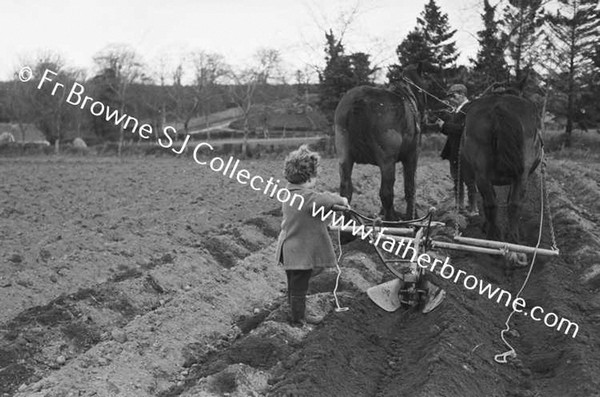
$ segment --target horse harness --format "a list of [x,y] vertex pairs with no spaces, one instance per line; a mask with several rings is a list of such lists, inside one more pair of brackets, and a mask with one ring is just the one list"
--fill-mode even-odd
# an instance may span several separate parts
[[[415,116],[417,116],[416,119],[420,119],[420,123],[415,123],[417,129],[420,134],[421,130],[421,124],[424,120],[424,113],[422,114],[420,112],[416,97],[415,95],[409,87],[399,87],[403,89],[399,92],[395,90],[391,89],[387,89],[388,92],[404,101],[404,103],[408,102],[410,109]],[[418,88],[419,87],[406,78],[402,78],[407,82],[409,82]],[[383,102],[378,104],[383,107],[384,106]],[[398,106],[392,106],[395,107],[400,107]]]

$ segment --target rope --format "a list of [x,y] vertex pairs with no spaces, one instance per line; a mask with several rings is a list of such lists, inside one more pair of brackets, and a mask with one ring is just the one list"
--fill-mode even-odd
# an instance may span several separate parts
[[[537,255],[537,251],[540,245],[542,236],[544,211],[544,194],[545,188],[544,183],[544,179],[542,176],[541,181],[540,201],[541,199],[540,223],[538,239],[527,275],[521,287],[516,296],[515,300],[519,298],[527,283],[531,274],[535,261]],[[494,356],[494,360],[499,363],[507,363],[507,357],[517,358],[516,350],[508,343],[504,336],[506,332],[510,331],[510,325],[509,323],[512,316],[516,311],[513,309],[506,320],[505,325],[506,328],[501,331],[500,336],[505,345],[511,349],[507,351]],[[544,162],[544,155],[542,149],[542,159]]]
[[558,250],[555,233],[553,225],[553,220],[547,187],[546,180],[546,159],[544,149],[544,138],[546,134],[546,126],[544,119],[546,112],[547,101],[549,93],[549,90],[545,90],[544,100],[540,119],[541,131],[538,131],[538,136],[541,142],[541,174],[544,193],[544,201],[547,205],[545,207],[549,222],[549,226],[550,230],[552,247],[553,250]]
[[338,246],[340,251],[336,264],[337,274],[335,286],[333,292],[334,297],[336,305],[335,312],[342,312],[350,310],[348,307],[341,307],[337,295],[337,291],[341,274],[341,268],[339,267],[339,263],[343,254],[341,240],[341,230],[338,230],[337,233]]
[[[454,112],[456,111],[456,108],[454,107],[446,101],[443,100],[427,91],[411,81],[408,78],[404,77],[403,78],[404,81],[418,89],[421,92],[433,98],[439,102],[445,105],[449,108]],[[461,113],[466,114],[464,111],[460,110]]]

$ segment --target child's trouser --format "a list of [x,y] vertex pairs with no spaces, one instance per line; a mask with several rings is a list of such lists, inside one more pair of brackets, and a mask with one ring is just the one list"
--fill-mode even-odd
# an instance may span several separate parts
[[286,270],[288,289],[288,300],[291,310],[291,322],[297,323],[304,319],[305,315],[306,300],[306,296],[308,289],[309,281],[312,273],[312,269],[306,270]]

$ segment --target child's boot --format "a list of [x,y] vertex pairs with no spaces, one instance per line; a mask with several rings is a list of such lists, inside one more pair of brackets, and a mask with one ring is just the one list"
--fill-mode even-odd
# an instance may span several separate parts
[[291,325],[296,326],[302,326],[304,323],[305,314],[306,298],[305,296],[296,296],[292,295],[290,298],[291,314]]

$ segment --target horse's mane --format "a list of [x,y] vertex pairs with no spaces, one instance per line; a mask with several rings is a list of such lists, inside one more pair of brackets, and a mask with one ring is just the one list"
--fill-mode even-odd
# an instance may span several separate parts
[[396,95],[401,97],[405,99],[410,99],[411,97],[415,97],[414,93],[406,82],[402,81],[403,82],[397,82],[386,87],[386,89]]

